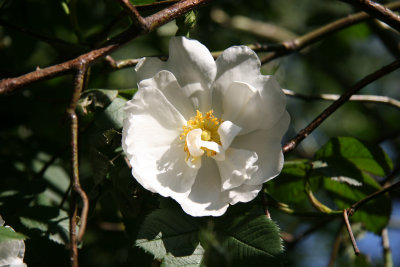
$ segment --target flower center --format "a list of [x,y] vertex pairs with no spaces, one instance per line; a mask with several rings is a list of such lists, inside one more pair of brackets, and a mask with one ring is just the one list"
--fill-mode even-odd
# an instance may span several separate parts
[[[186,139],[188,134],[193,130],[197,129],[201,129],[201,140],[205,141],[214,142],[221,146],[220,137],[218,131],[219,126],[223,121],[213,115],[213,110],[208,111],[205,116],[198,110],[196,112],[196,116],[191,118],[187,121],[187,125],[183,127],[183,132],[180,136],[180,139]],[[215,156],[216,152],[215,151],[205,147],[200,148],[205,151],[208,157]],[[187,152],[187,158],[189,158],[190,154],[188,147],[187,142],[185,142],[184,151]]]

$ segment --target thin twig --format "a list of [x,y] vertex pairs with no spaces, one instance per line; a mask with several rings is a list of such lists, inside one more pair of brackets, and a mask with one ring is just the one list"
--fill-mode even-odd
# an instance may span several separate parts
[[308,180],[306,180],[305,185],[305,192],[309,199],[313,207],[320,212],[326,214],[338,214],[342,212],[340,211],[331,209],[319,201],[314,195],[311,189],[311,186]]
[[280,42],[290,40],[296,38],[297,36],[296,34],[284,28],[271,23],[267,23],[262,21],[255,20],[244,16],[238,15],[231,17],[222,9],[215,8],[211,11],[210,16],[213,21],[223,26],[232,28],[243,32],[252,34],[258,37],[271,40],[271,41]]
[[115,70],[119,70],[125,68],[134,66],[138,63],[140,59],[134,59],[118,60],[118,61],[113,59],[112,57],[108,55],[108,56],[105,57],[105,61],[108,63],[111,68]]
[[136,6],[133,6],[129,0],[116,0],[124,9],[128,14],[137,28],[141,28],[146,25],[146,21],[143,18],[139,13],[135,7]]
[[397,182],[389,186],[387,186],[378,191],[375,192],[369,195],[368,196],[352,205],[348,210],[349,210],[349,215],[352,216],[361,206],[365,204],[369,201],[388,192],[392,191],[398,188],[400,188],[400,181]]
[[360,252],[357,245],[354,235],[352,231],[350,223],[348,217],[348,210],[346,209],[343,210],[343,215],[347,230],[351,241],[354,249],[355,254],[358,255],[360,254]]
[[303,129],[293,138],[283,146],[283,152],[286,153],[293,150],[297,145],[313,131],[326,119],[332,114],[340,107],[350,99],[350,97],[356,93],[367,85],[380,78],[399,68],[400,66],[400,59],[393,62],[370,74],[355,84],[350,89],[340,96],[340,98],[335,101],[328,107],[317,117],[308,125]]
[[387,228],[383,228],[381,234],[382,239],[382,243],[384,258],[384,267],[393,267],[393,261],[392,254],[390,246],[388,231],[388,229]]
[[[72,189],[71,193],[70,206],[71,211],[70,218],[70,247],[71,267],[78,267],[78,255],[77,244],[81,241],[85,231],[89,202],[86,194],[81,187],[79,179],[78,147],[78,118],[75,110],[85,83],[85,77],[88,65],[85,61],[82,61],[80,67],[75,76],[75,87],[70,106],[67,111],[71,120],[71,154],[72,168],[71,185]],[[77,203],[76,195],[79,195],[82,201],[82,209],[80,218],[81,224],[78,235],[76,237],[76,231]]]
[[[395,107],[399,109],[400,109],[400,101],[386,96],[372,95],[352,95],[349,100],[350,101],[365,102],[373,102],[387,104]],[[287,89],[283,89],[283,91],[286,95],[294,97],[305,100],[320,100],[335,101],[339,99],[341,95],[337,94],[329,94],[311,95],[307,95],[295,92]]]
[[333,267],[334,264],[338,254],[340,246],[342,242],[342,233],[344,226],[342,222],[336,234],[336,238],[335,238],[331,253],[328,265],[328,267]]
[[[311,44],[315,43],[323,38],[328,35],[350,26],[366,20],[371,18],[370,15],[364,12],[360,12],[335,21],[299,37],[289,41],[285,41],[279,45],[283,48],[277,51],[270,54],[261,59],[261,63],[265,64],[279,57],[281,57],[300,50]],[[400,1],[390,3],[384,6],[386,7],[395,10],[400,8]]]
[[340,0],[342,1],[350,4],[364,11],[374,17],[389,25],[395,29],[400,32],[400,16],[399,16],[386,7],[380,4],[370,0]]
[[145,23],[141,31],[134,27],[132,27],[109,41],[100,48],[93,50],[74,59],[55,65],[42,69],[38,69],[34,71],[18,77],[0,80],[0,94],[10,93],[16,89],[31,84],[31,83],[43,80],[53,77],[67,74],[77,70],[78,70],[81,63],[83,61],[90,65],[94,63],[99,59],[104,57],[120,47],[124,44],[140,35],[153,31],[159,27],[193,9],[201,5],[211,2],[213,0],[185,0],[177,3],[144,19]]

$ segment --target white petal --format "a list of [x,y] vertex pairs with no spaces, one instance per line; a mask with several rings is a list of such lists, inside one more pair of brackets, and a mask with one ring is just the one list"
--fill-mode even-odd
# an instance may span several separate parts
[[223,95],[223,112],[222,119],[231,121],[242,129],[240,133],[242,135],[260,128],[260,126],[265,117],[264,108],[259,92],[250,85],[242,82],[232,82],[230,86],[225,91]]
[[283,160],[284,162],[281,146],[281,140],[289,125],[290,117],[286,111],[279,119],[278,123],[268,130],[259,130],[245,135],[237,136],[230,147],[244,149],[256,152],[258,157],[257,165],[259,167],[257,172],[253,175],[251,179],[244,182],[249,185],[259,185],[277,176],[280,172],[283,166]]
[[190,155],[194,157],[199,157],[203,155],[205,150],[201,149],[201,142],[202,142],[201,138],[202,130],[198,128],[193,130],[188,133],[186,138],[186,142]]
[[163,70],[159,72],[153,77],[148,79],[142,80],[139,84],[139,88],[143,88],[150,87],[156,88],[160,90],[168,101],[178,110],[180,114],[182,114],[185,119],[188,120],[192,117],[195,112],[194,108],[191,104],[190,100],[185,93],[178,83],[176,79],[172,73],[168,71]]
[[256,152],[240,149],[235,149],[231,148],[226,151],[224,161],[217,161],[218,168],[220,173],[222,185],[222,190],[228,190],[239,186],[243,184],[246,180],[250,180],[251,176],[258,170],[258,166],[255,164],[258,158]]
[[170,196],[175,197],[180,194],[184,194],[188,192],[194,181],[197,171],[198,170],[188,167],[185,161],[186,155],[184,151],[184,142],[178,138],[186,122],[176,109],[169,103],[163,95],[160,90],[150,87],[140,88],[132,100],[127,103],[125,110],[125,115],[122,140],[122,145],[131,163],[133,175],[140,184],[150,191],[157,192],[164,196]]
[[261,65],[258,56],[251,49],[246,46],[237,46],[228,48],[220,55],[216,61],[217,67],[217,75],[213,87],[213,108],[216,114],[221,114],[225,112],[222,108],[224,97],[228,95],[226,92],[233,82],[239,82],[246,83],[259,92],[261,101],[261,106],[263,109],[263,118],[261,124],[260,124],[263,129],[268,129],[276,124],[279,114],[281,114],[285,111],[286,100],[285,96],[281,88],[273,76],[267,76],[261,75],[260,70]]
[[196,180],[188,197],[177,200],[181,205],[184,211],[190,215],[195,216],[220,216],[224,214],[228,207],[228,192],[221,192],[221,182],[219,172],[214,160],[207,157],[203,157],[203,163],[197,175]]
[[225,121],[219,126],[218,131],[219,136],[220,134],[220,139],[222,144],[222,148],[225,150],[229,147],[233,140],[236,136],[241,130],[241,128],[230,121]]
[[236,204],[238,202],[248,202],[254,199],[262,188],[262,184],[258,185],[250,185],[244,184],[239,187],[237,187],[229,191],[229,197],[231,206],[232,205]]
[[156,74],[162,70],[169,70],[165,68],[166,63],[155,57],[146,57],[140,59],[135,68],[137,79],[139,81],[140,81],[151,78],[156,75]]
[[222,114],[222,110],[217,109],[222,106],[222,101],[225,90],[229,87],[232,82],[237,81],[244,82],[255,86],[254,82],[260,75],[260,68],[261,64],[257,55],[251,49],[246,46],[234,46],[225,50],[216,60],[217,69],[217,73],[213,87],[213,107],[217,114]]
[[260,76],[260,86],[263,85],[260,91],[262,103],[262,106],[264,110],[264,116],[261,125],[261,129],[269,129],[275,125],[279,121],[280,115],[287,111],[285,110],[286,106],[286,97],[283,92],[279,84],[276,80],[274,76]]
[[191,168],[196,169],[200,169],[201,165],[201,157],[195,157],[189,156],[188,160],[186,160],[187,165]]
[[204,147],[210,150],[214,151],[218,154],[223,152],[222,146],[218,145],[216,142],[210,141],[201,141],[200,143],[202,147]]
[[138,80],[141,80],[149,78],[153,76],[161,70],[167,70],[173,73],[189,99],[190,99],[194,109],[198,109],[202,112],[206,112],[211,109],[211,85],[215,78],[216,72],[216,67],[214,59],[207,48],[196,40],[192,40],[184,37],[174,37],[170,39],[169,58],[167,62],[162,62],[156,59],[147,58],[140,62],[136,68]]

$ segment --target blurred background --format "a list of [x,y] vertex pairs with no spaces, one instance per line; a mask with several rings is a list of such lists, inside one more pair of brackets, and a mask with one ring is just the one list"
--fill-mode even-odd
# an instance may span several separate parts
[[[72,95],[73,83],[72,76],[66,75],[30,85],[11,94],[0,96],[0,213],[5,221],[17,231],[27,233],[25,262],[30,266],[68,266],[69,253],[66,247],[68,223],[67,219],[68,203],[65,199],[68,191],[70,167],[69,144],[69,126],[66,110]],[[114,106],[105,108],[81,102],[80,147],[81,182],[91,201],[90,219],[80,254],[81,266],[145,266],[153,258],[132,247],[132,239],[121,215],[130,213],[139,218],[158,205],[156,199],[132,181],[124,179],[130,176],[129,170],[119,155],[120,121],[118,117],[122,104],[113,101]],[[41,68],[66,61],[97,47],[129,26],[129,19],[115,1],[64,0],[50,1],[28,0],[0,0],[0,79],[17,76]],[[341,94],[362,78],[400,57],[400,34],[373,19],[346,28],[330,35],[300,51],[271,61],[262,67],[262,74],[274,74],[283,88],[305,95]],[[196,10],[196,24],[189,36],[198,40],[212,51],[220,51],[234,45],[271,44],[290,40],[358,11],[347,4],[337,1],[303,0],[299,1],[283,0],[278,1],[264,0],[218,0]],[[400,126],[400,107],[379,103],[348,102],[301,143],[297,149],[288,155],[288,159],[309,158],[333,136],[351,136],[380,145],[391,158],[395,166],[399,166]],[[272,219],[280,226],[284,239],[289,241],[313,226],[318,226],[315,230],[286,248],[287,266],[328,266],[334,242],[341,222],[337,220],[324,222],[286,215],[276,210],[271,210]],[[175,35],[178,28],[174,20],[151,33],[133,40],[110,56],[115,60],[135,59],[146,56],[167,56],[169,38]],[[103,60],[92,66],[87,89],[119,90],[121,99],[131,97],[137,85],[133,66],[118,70],[110,66],[109,61]],[[334,266],[383,266],[383,254],[380,236],[362,230],[361,225],[353,224],[358,244],[366,260],[353,261],[354,255],[350,242],[343,242]],[[284,142],[288,140],[315,118],[331,102],[319,100],[306,100],[288,96],[287,102],[292,121]],[[362,89],[360,94],[379,95],[400,99],[399,71],[397,70]],[[394,198],[391,218],[388,228],[395,266],[400,266],[400,226],[399,191],[393,193]],[[144,16],[160,10],[144,6],[138,10]],[[127,190],[132,198],[123,199],[116,197]],[[131,1],[138,6],[152,1]],[[259,52],[261,59],[267,53]],[[348,237],[342,232],[343,240]],[[140,220],[131,223],[136,226]]]

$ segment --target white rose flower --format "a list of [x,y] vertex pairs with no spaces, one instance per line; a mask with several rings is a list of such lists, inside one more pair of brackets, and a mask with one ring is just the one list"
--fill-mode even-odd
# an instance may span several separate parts
[[283,167],[283,156],[281,146],[281,140],[288,127],[290,118],[285,108],[286,104],[285,96],[276,80],[271,76],[260,75],[260,62],[258,56],[246,46],[237,46],[226,49],[215,61],[207,48],[197,41],[181,37],[172,37],[170,43],[168,62],[164,62],[156,58],[143,58],[136,67],[138,82],[138,91],[132,99],[126,103],[122,146],[132,166],[132,174],[143,187],[166,197],[171,197],[179,203],[185,212],[193,216],[219,216],[225,213],[229,205],[253,200],[262,188],[262,184],[277,176]]

